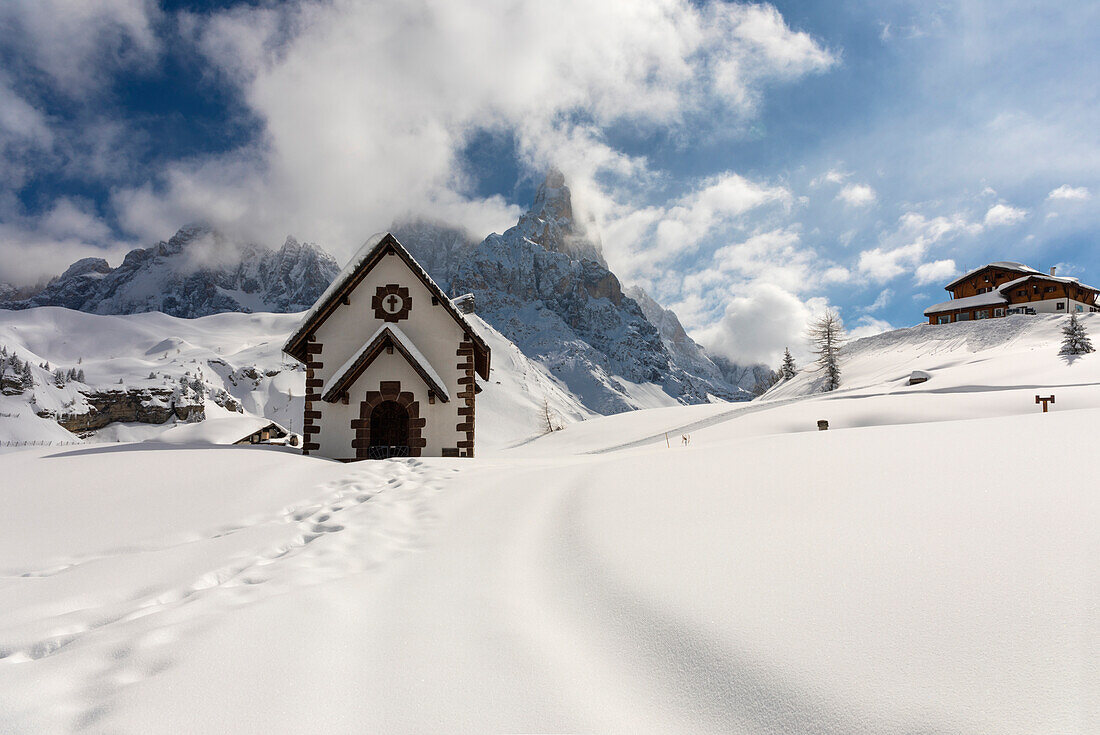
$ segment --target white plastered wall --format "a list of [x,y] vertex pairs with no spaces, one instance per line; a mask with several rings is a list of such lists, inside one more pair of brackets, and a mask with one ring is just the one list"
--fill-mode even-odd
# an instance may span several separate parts
[[[1075,310],[1077,306],[1082,306],[1082,310],[1076,313],[1089,313],[1091,308],[1096,306],[1072,299],[1068,299],[1068,311],[1067,308],[1067,299],[1063,297],[1055,299],[1047,299],[1039,301],[1023,302],[1016,304],[1011,304],[1006,308],[1029,308],[1033,309],[1038,313],[1046,313],[1065,314]],[[1063,308],[1057,308],[1060,303]]]
[[[462,329],[442,305],[432,305],[431,294],[418,277],[409,270],[397,254],[383,258],[350,295],[350,304],[340,306],[316,331],[316,341],[323,345],[319,359],[323,366],[314,372],[323,384],[384,324],[391,324],[405,333],[439,375],[451,399],[445,403],[437,399],[434,405],[429,404],[425,382],[397,351],[379,356],[350,389],[348,405],[315,401],[312,408],[322,413],[316,424],[321,429],[314,440],[321,447],[315,452],[322,456],[339,459],[354,458],[352,419],[359,418],[360,404],[368,390],[378,390],[380,380],[400,380],[403,390],[411,390],[420,404],[420,417],[427,419],[422,435],[427,441],[422,456],[439,456],[445,447],[455,447],[466,435],[457,431],[460,387],[457,380],[465,374],[456,367],[464,359],[455,354],[464,336]],[[395,283],[409,289],[412,307],[408,318],[395,323],[388,323],[376,318],[371,303],[377,287]]]

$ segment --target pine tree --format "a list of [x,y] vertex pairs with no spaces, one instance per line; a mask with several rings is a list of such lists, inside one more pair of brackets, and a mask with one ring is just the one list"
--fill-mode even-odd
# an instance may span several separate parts
[[846,339],[842,322],[838,314],[829,308],[822,316],[811,323],[808,329],[807,335],[814,348],[814,352],[818,355],[817,363],[820,369],[824,371],[826,377],[822,389],[826,392],[835,390],[841,385],[841,376],[838,352]]
[[56,368],[53,373],[54,382],[57,387],[63,387],[65,384],[65,374],[60,368]]
[[1059,354],[1065,356],[1087,354],[1095,351],[1085,328],[1078,319],[1076,313],[1071,313],[1069,323],[1061,329],[1064,336]]
[[34,380],[31,366],[29,362],[23,364],[21,383],[24,389],[33,388],[34,384]]
[[85,383],[85,374],[82,368],[76,372],[76,381],[80,383]]
[[783,379],[788,380],[796,376],[797,370],[794,359],[789,350],[789,348],[785,348],[784,357],[780,371]]

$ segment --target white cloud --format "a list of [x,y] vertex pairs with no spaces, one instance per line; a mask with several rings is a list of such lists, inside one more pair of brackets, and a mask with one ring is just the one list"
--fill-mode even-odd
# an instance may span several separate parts
[[[969,222],[963,215],[941,216],[930,219],[916,212],[908,212],[899,218],[899,224],[895,231],[883,237],[884,245],[861,252],[858,263],[859,272],[875,281],[887,281],[919,267],[930,247],[942,241],[963,234],[975,235],[982,231],[983,225]],[[938,265],[939,270],[946,265]],[[925,274],[931,269],[925,268]]]
[[159,12],[153,0],[97,0],[93,2],[74,2],[70,0],[11,0],[0,4],[0,25],[8,35],[6,42],[19,49],[21,56],[52,79],[52,90],[75,96],[91,96],[110,78],[110,72],[119,68],[142,69],[159,52],[159,44],[153,27]]
[[957,274],[958,270],[954,259],[945,259],[921,264],[916,268],[915,275],[915,281],[917,285],[924,285],[941,283]]
[[854,207],[861,207],[873,204],[876,200],[876,194],[873,188],[868,185],[852,183],[845,186],[837,195],[837,199],[842,200],[847,206]]
[[851,174],[839,168],[832,168],[820,176],[813,179],[809,184],[814,188],[826,183],[837,184],[842,184]]
[[984,223],[987,227],[1016,225],[1026,219],[1028,214],[1027,210],[1016,208],[1003,204],[995,204],[987,212],[984,219]]
[[884,289],[879,294],[873,303],[866,307],[866,312],[872,312],[880,310],[886,307],[892,299],[893,295],[893,291],[890,289]]
[[73,261],[87,257],[98,257],[112,260],[114,265],[118,265],[123,254],[135,244],[113,240],[110,229],[104,221],[95,214],[86,202],[61,197],[50,209],[38,216],[12,216],[0,222],[0,281],[21,285],[34,284],[64,271]]
[[[216,14],[186,16],[183,24],[208,59],[235,85],[264,127],[263,141],[228,155],[175,164],[152,185],[117,195],[121,219],[145,237],[191,219],[207,219],[222,227],[275,238],[288,232],[309,233],[341,256],[401,214],[446,211],[462,225],[500,229],[514,222],[515,209],[475,196],[459,155],[473,134],[485,130],[511,134],[528,169],[538,172],[555,163],[567,176],[580,204],[604,226],[622,219],[624,231],[652,236],[635,196],[653,176],[646,158],[614,149],[602,136],[607,126],[624,123],[642,131],[675,129],[716,116],[735,126],[753,114],[764,86],[829,68],[837,59],[806,34],[791,30],[772,6],[714,2],[701,5],[687,0],[568,0],[555,8],[554,23],[547,23],[545,3],[525,0],[511,4],[506,14],[486,3],[427,0],[414,6],[395,0],[366,3],[339,0],[287,6],[242,7]],[[670,214],[660,239],[665,248],[681,237],[694,238],[712,222],[732,215],[754,191],[743,178],[727,176],[704,184],[695,199]]]
[[616,204],[607,208],[602,229],[606,257],[619,275],[629,281],[658,270],[660,266],[675,257],[696,251],[702,241],[737,222],[742,215],[768,204],[776,204],[789,208],[792,197],[787,188],[756,183],[731,172],[706,179],[700,187],[665,206],[634,207]]
[[912,243],[907,245],[889,250],[879,247],[861,252],[858,263],[859,271],[877,281],[885,281],[890,280],[904,273],[917,261],[924,255],[925,245],[918,243]]
[[848,331],[848,339],[853,340],[875,335],[895,329],[888,321],[869,316],[863,316],[858,321],[856,326]]
[[771,283],[756,283],[743,293],[729,299],[720,319],[706,329],[699,330],[694,336],[710,350],[742,364],[753,363],[777,364],[784,348],[788,346],[797,353],[804,344],[806,327],[814,314],[824,308],[825,302],[820,299],[803,300],[785,289]]
[[1058,200],[1081,201],[1086,200],[1090,198],[1090,191],[1085,187],[1072,187],[1066,184],[1051,191],[1046,198],[1049,200]]

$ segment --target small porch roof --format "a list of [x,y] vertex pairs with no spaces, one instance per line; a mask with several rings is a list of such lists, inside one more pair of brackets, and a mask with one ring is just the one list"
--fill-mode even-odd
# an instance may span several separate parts
[[439,374],[405,334],[396,325],[384,324],[376,331],[372,337],[329,378],[322,390],[322,401],[335,402],[373,362],[386,347],[394,347],[397,351],[412,367],[442,402],[448,402],[450,397],[443,381]]

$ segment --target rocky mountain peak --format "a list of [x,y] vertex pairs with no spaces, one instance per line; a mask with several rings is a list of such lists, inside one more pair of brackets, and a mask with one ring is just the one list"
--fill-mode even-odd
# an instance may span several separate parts
[[538,188],[532,207],[520,218],[517,227],[524,237],[551,251],[560,252],[578,260],[590,260],[607,267],[598,238],[590,237],[585,231],[592,228],[579,227],[575,219],[571,192],[562,173],[556,169],[552,169]]
[[102,258],[90,257],[86,257],[75,262],[56,280],[64,280],[88,274],[106,274],[111,272],[111,268],[106,260]]
[[688,337],[687,350],[670,351],[657,324],[648,319],[639,304],[624,293],[618,278],[606,266],[594,228],[586,228],[591,236],[577,227],[571,191],[560,171],[551,171],[539,188],[530,210],[523,214],[516,225],[501,234],[491,234],[479,243],[453,227],[422,220],[394,227],[393,232],[441,286],[451,294],[474,293],[478,314],[511,340],[526,356],[543,364],[589,408],[605,415],[648,405],[645,390],[632,387],[639,384],[658,384],[670,398],[686,403],[704,402],[711,396],[738,398],[742,392],[725,382],[718,370]]

